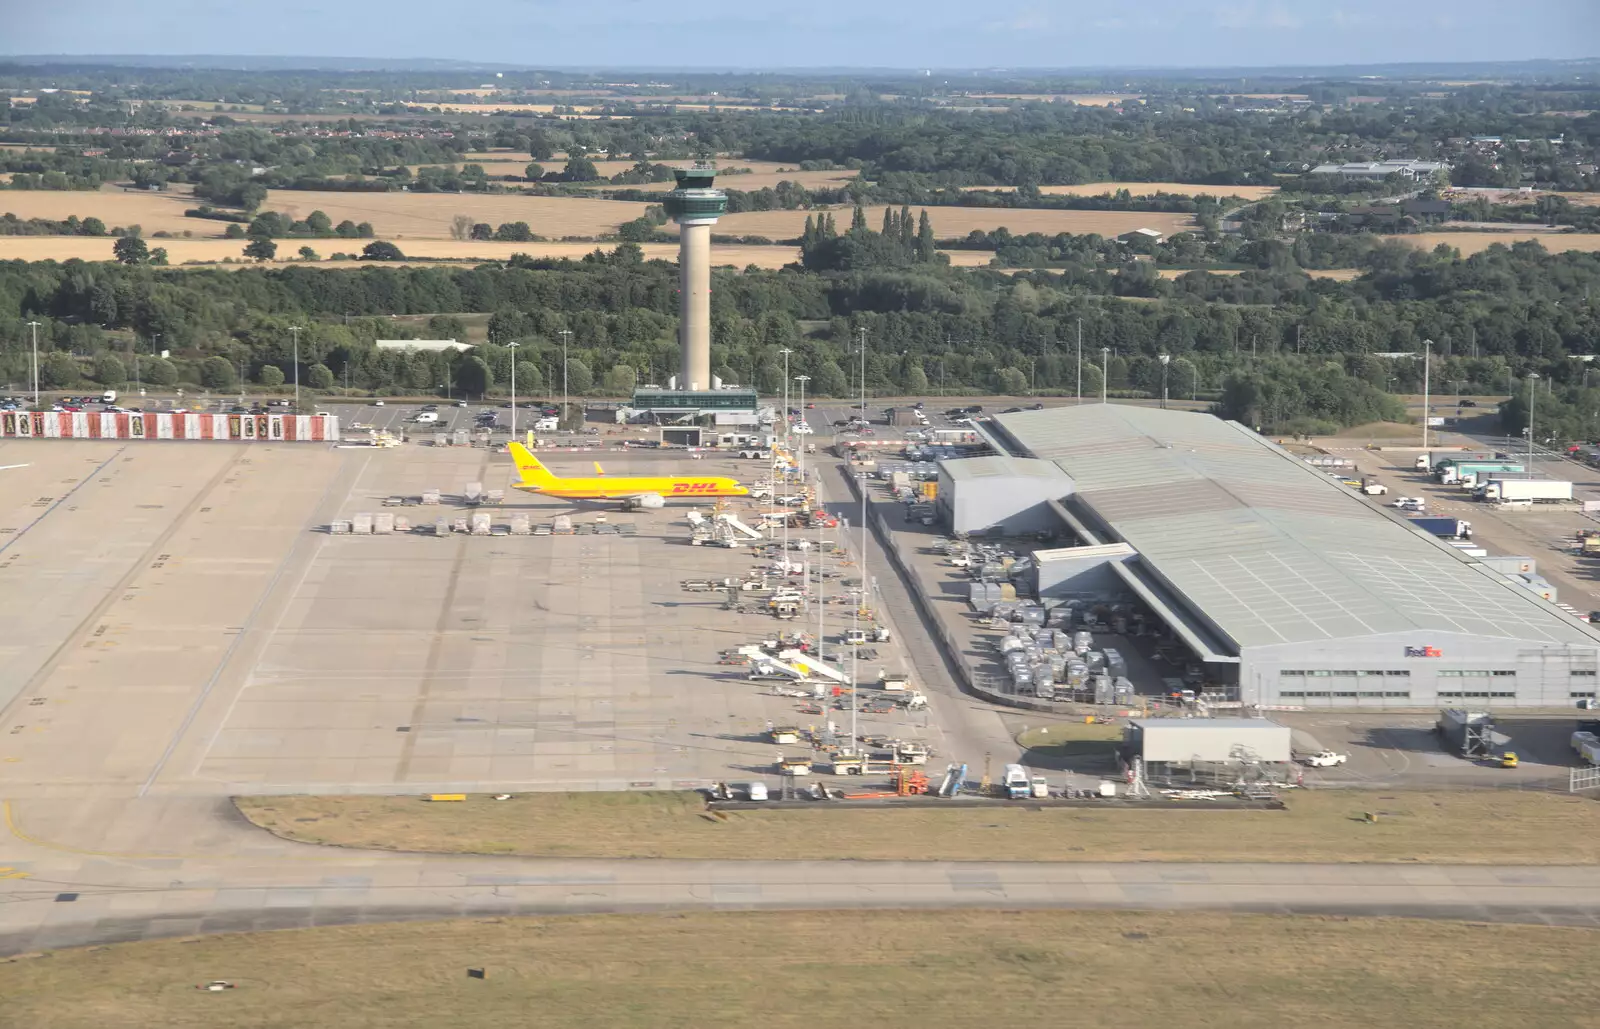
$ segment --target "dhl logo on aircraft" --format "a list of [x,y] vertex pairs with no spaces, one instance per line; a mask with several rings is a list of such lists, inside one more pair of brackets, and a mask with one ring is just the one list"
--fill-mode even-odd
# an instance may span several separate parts
[[716,482],[679,482],[674,484],[671,493],[678,494],[716,492],[719,488]]

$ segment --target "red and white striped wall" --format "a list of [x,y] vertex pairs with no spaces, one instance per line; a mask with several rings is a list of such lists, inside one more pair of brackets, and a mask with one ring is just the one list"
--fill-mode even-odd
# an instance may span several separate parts
[[211,440],[281,442],[330,442],[340,440],[337,416],[321,415],[111,412],[36,412],[0,411],[0,438]]

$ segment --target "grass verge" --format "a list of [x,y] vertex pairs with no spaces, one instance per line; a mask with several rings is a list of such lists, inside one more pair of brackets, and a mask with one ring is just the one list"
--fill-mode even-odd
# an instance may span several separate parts
[[[1072,1024],[1247,1029],[1298,1025],[1444,1027],[1460,1026],[1462,994],[1492,982],[1496,1020],[1530,1028],[1593,1024],[1586,963],[1574,957],[1594,946],[1594,930],[1376,919],[1104,912],[867,911],[602,916],[349,926],[103,946],[0,962],[0,985],[9,1024],[37,1029],[231,1029],[317,1025],[361,1029],[472,1025],[476,1029],[535,1026],[622,1028],[675,1026],[783,1029],[840,1023],[954,1029],[993,1024],[1053,1025],[1069,1010]],[[222,977],[238,984],[234,990],[208,994],[192,987]],[[484,968],[486,979],[467,978],[467,968]]]
[[238,798],[237,807],[251,821],[281,836],[302,842],[388,850],[599,858],[1159,861],[1379,862],[1593,864],[1600,859],[1600,803],[1565,795],[1492,791],[1414,792],[1295,791],[1286,796],[1287,811],[1229,810],[1171,809],[1072,808],[1000,803],[839,808],[820,804],[796,809],[738,808],[723,820],[708,816],[697,793],[533,793],[500,803],[476,794],[463,803],[430,803],[414,797],[304,796]]

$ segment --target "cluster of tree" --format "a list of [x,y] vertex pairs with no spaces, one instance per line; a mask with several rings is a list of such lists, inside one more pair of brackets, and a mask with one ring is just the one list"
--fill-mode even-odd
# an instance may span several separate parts
[[[1096,392],[1103,363],[1108,391],[1155,392],[1164,368],[1173,396],[1217,396],[1229,415],[1280,428],[1305,418],[1342,424],[1395,416],[1377,395],[1421,391],[1422,360],[1380,355],[1432,351],[1436,391],[1503,392],[1530,370],[1555,379],[1556,389],[1581,381],[1582,366],[1568,355],[1589,353],[1600,330],[1600,256],[1578,253],[1550,254],[1535,244],[1493,248],[1464,259],[1446,247],[1427,253],[1391,243],[1371,250],[1359,280],[1311,279],[1292,267],[1227,277],[1195,273],[1174,281],[1155,278],[1153,261],[1100,261],[1099,243],[1082,244],[1083,265],[1011,276],[918,260],[927,247],[920,221],[901,208],[874,232],[858,217],[846,233],[813,219],[806,248],[815,260],[854,247],[897,254],[839,268],[718,273],[712,297],[714,372],[725,380],[782,390],[782,348],[793,350],[790,373],[811,375],[810,393],[838,396],[853,394],[859,332],[867,332],[867,388],[877,394],[973,391]],[[639,381],[657,381],[676,365],[677,268],[626,244],[576,261],[519,257],[501,266],[374,267],[342,273],[299,267],[233,271],[40,262],[0,264],[0,377],[17,374],[28,320],[40,320],[50,349],[95,355],[128,334],[159,339],[193,369],[214,356],[249,367],[280,363],[288,325],[303,325],[303,360],[324,366],[353,389],[382,392],[415,389],[412,368],[374,351],[371,339],[395,335],[390,315],[490,313],[490,348],[512,341],[545,384],[560,367],[561,332],[572,332],[569,356],[589,370],[628,368]],[[361,256],[373,265],[403,256],[391,243],[373,242]],[[494,349],[477,355],[500,383]],[[119,240],[136,259],[142,239]]]
[[1379,421],[1405,421],[1407,416],[1402,401],[1366,379],[1349,374],[1340,360],[1307,360],[1280,356],[1228,372],[1223,379],[1215,413],[1261,430],[1312,435],[1329,433],[1343,427]]
[[262,212],[251,219],[243,234],[252,238],[371,238],[376,234],[373,226],[368,222],[355,223],[347,219],[335,225],[322,210],[314,210],[303,220],[295,220],[291,216],[272,211]]
[[0,236],[70,235],[103,236],[126,231],[121,229],[109,230],[102,220],[93,216],[82,219],[72,215],[63,220],[36,218],[23,219],[8,211],[0,219]]
[[948,258],[938,252],[930,219],[926,211],[921,211],[919,220],[914,223],[909,208],[885,208],[882,232],[874,232],[867,225],[864,210],[858,206],[853,211],[851,228],[841,235],[838,231],[831,214],[821,214],[814,219],[808,216],[800,241],[802,266],[811,271],[847,272],[910,267],[914,265],[940,265],[948,263]]

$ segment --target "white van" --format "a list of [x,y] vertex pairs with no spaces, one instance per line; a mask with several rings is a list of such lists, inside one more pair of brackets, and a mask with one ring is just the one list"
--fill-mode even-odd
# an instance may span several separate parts
[[107,389],[102,396],[102,402],[105,404],[115,404],[118,398],[118,394],[116,390]]
[[559,419],[556,417],[540,417],[534,424],[534,430],[542,432],[557,431],[559,426]]
[[748,785],[747,792],[748,799],[753,802],[762,802],[768,800],[768,789],[766,784],[762,782],[752,782]]
[[416,423],[435,423],[439,420],[437,412],[431,411],[421,411],[415,417]]

